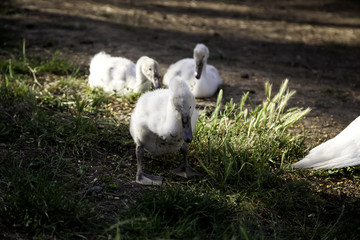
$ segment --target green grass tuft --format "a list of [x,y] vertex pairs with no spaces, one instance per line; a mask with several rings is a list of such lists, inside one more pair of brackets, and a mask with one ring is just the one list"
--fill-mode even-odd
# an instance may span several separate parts
[[241,186],[245,183],[255,181],[259,184],[266,181],[272,174],[272,169],[277,168],[283,168],[291,159],[296,158],[303,153],[305,136],[292,135],[289,129],[306,115],[311,109],[286,108],[288,102],[295,92],[287,90],[288,80],[283,82],[278,93],[273,98],[271,95],[272,88],[270,84],[265,84],[266,98],[263,103],[250,109],[244,107],[248,99],[248,93],[244,95],[240,103],[236,104],[231,101],[225,104],[224,110],[220,110],[222,97],[222,92],[219,93],[217,105],[213,113],[209,117],[205,114],[199,117],[199,122],[197,126],[196,151],[195,156],[198,160],[203,168],[209,175],[215,183],[219,183],[224,189],[228,184]]

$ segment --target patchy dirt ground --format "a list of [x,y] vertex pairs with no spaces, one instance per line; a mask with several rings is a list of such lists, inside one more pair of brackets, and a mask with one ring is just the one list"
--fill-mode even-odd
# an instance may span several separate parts
[[[135,61],[142,55],[148,55],[159,61],[163,75],[169,65],[181,58],[192,56],[192,50],[196,43],[203,42],[210,48],[211,56],[209,63],[215,65],[219,70],[224,82],[223,87],[225,100],[232,98],[236,101],[240,99],[244,91],[252,91],[251,97],[254,102],[263,98],[263,83],[268,80],[277,87],[286,78],[290,78],[290,88],[298,90],[293,105],[313,108],[312,112],[303,123],[320,139],[334,136],[359,114],[360,100],[360,5],[356,0],[335,1],[337,0],[293,1],[278,0],[274,1],[180,1],[82,0],[74,1],[16,0],[3,3],[1,18],[1,55],[13,54],[12,49],[19,50],[22,39],[26,39],[28,52],[44,55],[49,55],[59,50],[63,56],[72,60],[86,69],[92,56],[99,51],[104,50],[114,55],[124,56]],[[198,101],[198,105],[207,105],[214,102],[214,98]]]
[[[292,106],[312,107],[311,113],[302,123],[309,131],[309,140],[322,141],[334,136],[360,114],[360,3],[355,0],[323,0],[303,1],[299,0],[217,1],[102,0],[65,0],[61,1],[51,0],[7,0],[0,2],[0,55],[7,56],[19,51],[21,47],[22,39],[26,39],[27,51],[33,54],[49,56],[59,50],[62,56],[69,59],[87,71],[89,61],[94,54],[103,50],[114,55],[126,57],[135,61],[142,55],[147,55],[156,59],[160,64],[161,73],[164,74],[168,66],[181,58],[192,56],[192,51],[196,43],[203,42],[209,47],[211,56],[208,62],[217,67],[224,82],[222,86],[226,102],[232,98],[237,102],[245,92],[250,90],[252,102],[257,102],[264,98],[264,82],[268,81],[274,84],[276,90],[285,78],[290,78],[290,88],[297,90]],[[199,106],[210,105],[215,102],[216,97],[197,101]],[[352,196],[351,190],[360,187],[354,183],[348,190]]]

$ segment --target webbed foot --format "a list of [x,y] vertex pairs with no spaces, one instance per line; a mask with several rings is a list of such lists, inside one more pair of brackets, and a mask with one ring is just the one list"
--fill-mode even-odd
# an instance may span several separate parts
[[140,173],[140,174],[136,176],[136,182],[143,185],[150,185],[158,186],[162,185],[162,182],[163,178],[158,176],[155,176],[143,173]]
[[201,175],[203,174],[199,173],[193,169],[187,164],[182,164],[181,166],[175,169],[174,170],[175,174],[182,177],[187,178],[189,178],[195,176],[203,176]]

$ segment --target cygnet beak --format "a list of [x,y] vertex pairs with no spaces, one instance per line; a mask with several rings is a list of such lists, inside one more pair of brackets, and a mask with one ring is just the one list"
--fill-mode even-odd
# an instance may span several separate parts
[[158,73],[159,72],[155,72],[154,74],[153,81],[154,86],[156,89],[161,88],[161,84],[160,77]]
[[197,65],[196,67],[195,76],[196,79],[200,79],[203,67],[203,64],[201,60]]
[[192,140],[193,136],[192,131],[190,118],[188,117],[182,117],[183,134],[183,138],[186,143],[190,143]]

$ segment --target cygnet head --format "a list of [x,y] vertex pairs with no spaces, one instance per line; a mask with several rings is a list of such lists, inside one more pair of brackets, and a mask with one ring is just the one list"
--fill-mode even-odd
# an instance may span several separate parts
[[171,101],[178,115],[179,121],[181,121],[183,136],[183,140],[188,143],[192,141],[193,133],[192,135],[191,118],[195,109],[195,99],[188,86],[182,78],[177,76],[171,80],[169,85],[169,89],[171,93]]
[[137,61],[140,62],[141,62],[141,72],[148,80],[152,82],[155,88],[161,88],[160,77],[158,69],[158,63],[154,59],[144,56]]
[[203,67],[207,62],[207,60],[209,56],[209,49],[203,44],[197,44],[194,50],[193,56],[195,61],[195,77],[196,79],[200,79]]

